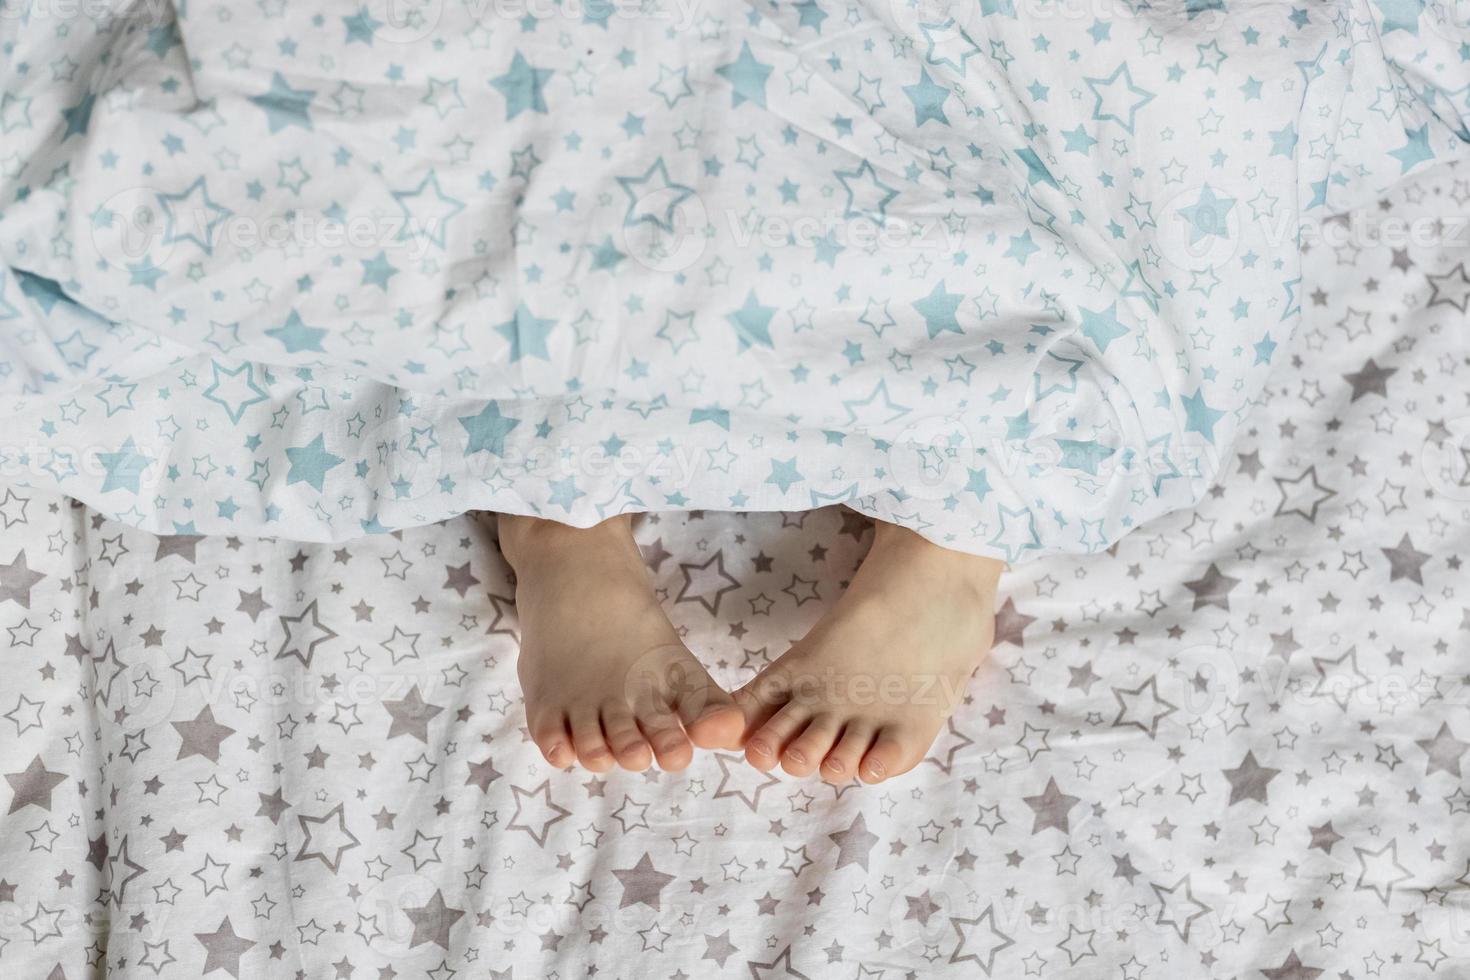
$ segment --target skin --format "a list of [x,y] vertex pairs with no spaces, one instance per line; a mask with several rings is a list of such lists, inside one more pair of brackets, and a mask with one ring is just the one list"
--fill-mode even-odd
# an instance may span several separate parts
[[872,548],[844,595],[816,627],[733,696],[718,686],[678,637],[655,596],[626,516],[582,530],[534,518],[500,516],[501,549],[515,571],[523,640],[518,670],[525,695],[529,733],[551,765],[562,767],[577,763],[594,772],[646,769],[654,760],[666,771],[687,767],[695,747],[740,749],[758,770],[780,767],[793,776],[819,775],[830,782],[882,782],[916,766],[963,697],[964,686],[992,643],[996,587],[1003,563],[944,549],[903,528],[878,522]]
[[517,668],[526,700],[528,732],[549,763],[560,768],[577,763],[596,773],[618,766],[637,772],[656,761],[662,770],[683,770],[692,759],[693,748],[737,748],[745,721],[740,710],[680,640],[655,596],[626,515],[585,530],[538,519],[502,515],[499,520],[500,548],[517,575],[516,602],[523,640]]
[[748,762],[764,772],[778,765],[791,776],[817,774],[831,783],[845,783],[856,777],[871,785],[907,772],[921,761],[946,721],[963,699],[965,686],[993,641],[995,594],[1003,563],[940,548],[906,528],[879,522],[872,547],[847,590],[829,613],[803,638],[734,696],[746,715],[745,751]]

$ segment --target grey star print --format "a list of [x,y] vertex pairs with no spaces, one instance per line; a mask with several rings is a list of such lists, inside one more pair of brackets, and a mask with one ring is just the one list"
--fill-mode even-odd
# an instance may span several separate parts
[[[733,752],[701,753],[684,773],[551,772],[529,741],[515,672],[519,625],[490,519],[479,515],[331,545],[181,533],[160,538],[21,485],[0,488],[0,976],[55,980],[104,975],[132,980],[438,980],[598,975],[895,980],[908,977],[1265,980],[1450,980],[1470,972],[1470,955],[1450,913],[1470,884],[1469,604],[1462,584],[1470,539],[1470,408],[1457,287],[1470,244],[1408,245],[1406,270],[1390,248],[1313,249],[1293,372],[1279,375],[1245,423],[1244,452],[1197,508],[1145,525],[1095,556],[1038,561],[1006,574],[996,614],[996,645],[917,771],[871,789],[758,773]],[[635,530],[658,595],[684,639],[730,687],[745,683],[831,608],[871,540],[871,521],[831,508],[801,514],[669,513],[644,517]],[[1470,203],[1470,177],[1446,167],[1386,200],[1388,213],[1424,219]]]

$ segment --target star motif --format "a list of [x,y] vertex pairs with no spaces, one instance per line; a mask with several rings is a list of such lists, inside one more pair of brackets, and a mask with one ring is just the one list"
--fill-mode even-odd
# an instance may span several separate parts
[[201,539],[199,535],[187,534],[159,535],[154,561],[158,562],[169,556],[179,556],[191,564],[196,561],[197,546]]
[[462,598],[466,596],[469,589],[480,584],[480,580],[471,573],[471,563],[467,561],[460,566],[445,566],[447,577],[442,587],[447,590],[453,590]]
[[1023,801],[1033,810],[1034,818],[1031,832],[1033,836],[1047,829],[1057,829],[1065,835],[1069,833],[1069,822],[1068,815],[1071,809],[1081,802],[1080,798],[1069,795],[1061,791],[1054,778],[1049,778],[1046,786],[1041,794],[1023,797]]
[[1017,610],[1013,598],[1008,596],[1005,602],[995,614],[994,645],[998,646],[1003,643],[1009,643],[1019,647],[1024,647],[1024,632],[1031,623],[1035,622],[1037,617],[1027,615]]
[[155,458],[137,452],[133,437],[128,437],[115,453],[97,453],[97,458],[106,471],[101,490],[102,494],[121,489],[136,494],[140,493],[140,478]]
[[[681,212],[681,206],[695,194],[693,188],[673,181],[670,177],[664,160],[661,156],[639,177],[619,176],[615,178],[628,198],[628,206],[623,222],[624,227],[650,224],[665,232],[676,232],[675,223]],[[674,318],[679,315],[670,311],[669,317]]]
[[51,810],[51,795],[54,789],[68,778],[64,773],[48,771],[40,756],[36,755],[23,771],[3,774],[13,793],[7,813],[13,814],[25,807],[33,805],[45,810]]
[[221,970],[240,980],[240,958],[257,944],[253,941],[242,937],[234,932],[230,919],[227,915],[222,920],[220,925],[213,933],[194,933],[195,937],[206,949],[206,958],[201,970],[201,975],[206,975],[216,970]]
[[491,401],[476,415],[459,417],[458,421],[468,434],[469,440],[464,452],[465,456],[484,451],[496,456],[505,456],[505,437],[518,426],[521,420],[501,414],[498,403]]
[[552,826],[570,816],[570,811],[554,802],[550,794],[550,779],[530,791],[515,784],[511,788],[515,805],[513,814],[506,825],[508,829],[525,831],[539,846],[544,847]]
[[1205,400],[1201,390],[1197,389],[1193,395],[1186,396],[1181,399],[1186,413],[1186,430],[1200,434],[1211,443],[1215,443],[1214,426],[1228,413],[1212,408]]
[[951,293],[946,289],[944,280],[940,280],[926,297],[914,302],[912,306],[924,319],[930,340],[947,331],[963,334],[956,315],[960,304],[965,298],[963,294]]
[[870,853],[880,838],[868,830],[863,814],[859,811],[846,830],[834,832],[828,835],[829,839],[838,846],[834,870],[839,869],[849,864],[858,864],[867,871]]
[[0,602],[11,601],[29,610],[31,602],[31,590],[48,576],[28,568],[25,550],[20,549],[9,564],[0,564]]
[[170,723],[182,740],[176,758],[182,759],[195,755],[201,756],[218,764],[222,742],[235,733],[235,729],[217,723],[214,719],[211,708],[206,704],[193,720]]
[[726,320],[734,327],[738,343],[738,350],[744,351],[754,346],[774,348],[774,344],[769,330],[771,321],[776,311],[773,307],[761,306],[753,289],[747,295],[744,305],[734,312],[726,315]]
[[1234,198],[1218,197],[1206,182],[1196,203],[1178,209],[1178,213],[1185,219],[1189,230],[1189,244],[1194,245],[1206,237],[1229,238],[1229,215],[1236,202]]
[[1390,563],[1390,582],[1405,578],[1423,586],[1422,568],[1433,556],[1428,553],[1415,549],[1409,535],[1405,533],[1393,548],[1379,548]]
[[403,735],[409,735],[426,744],[428,743],[428,723],[444,710],[442,707],[425,702],[416,683],[402,700],[385,700],[381,703],[390,716],[391,720],[387,738],[391,739]]
[[949,122],[942,106],[951,93],[947,88],[934,82],[927,70],[921,67],[920,77],[917,82],[902,89],[914,107],[916,128],[931,120],[948,126]]
[[264,93],[248,99],[265,112],[270,133],[275,134],[289,127],[294,126],[310,131],[314,128],[310,118],[310,108],[316,92],[309,89],[296,89],[290,86],[280,72],[273,72],[271,87]]
[[296,310],[292,309],[282,325],[265,331],[266,335],[274,338],[282,344],[286,352],[293,354],[303,352],[324,352],[321,342],[328,332],[324,329],[307,325]]
[[1275,968],[1262,968],[1259,972],[1268,980],[1315,980],[1323,974],[1322,969],[1304,965],[1293,948],[1288,953],[1282,964]]
[[725,570],[723,550],[719,550],[702,564],[690,563],[680,563],[680,570],[684,581],[675,599],[675,603],[686,602],[698,602],[712,615],[718,615],[720,603],[724,595],[740,588],[741,582]]
[[482,792],[489,793],[491,783],[500,778],[502,774],[494,767],[492,758],[488,757],[480,762],[468,762],[469,774],[464,785],[476,785]]
[[1387,397],[1387,380],[1397,372],[1397,368],[1386,368],[1378,366],[1373,358],[1369,358],[1359,371],[1347,373],[1342,376],[1352,387],[1351,401],[1355,402],[1360,398],[1370,394],[1375,394],[1381,397]]
[[1192,611],[1211,606],[1230,611],[1230,593],[1240,584],[1241,580],[1225,574],[1212,562],[1203,576],[1196,580],[1183,582],[1194,596]]
[[287,486],[304,481],[319,492],[323,490],[324,480],[328,471],[344,462],[343,458],[325,450],[324,435],[319,434],[305,446],[285,449],[290,464],[286,479]]
[[792,949],[788,943],[771,962],[747,961],[747,967],[751,975],[751,980],[811,980],[807,974],[796,970],[792,963]]
[[1096,344],[1100,352],[1105,352],[1111,342],[1129,334],[1128,328],[1121,323],[1117,316],[1117,304],[1115,300],[1106,310],[1096,311],[1083,307],[1079,307],[1082,318],[1081,327],[1084,334]]
[[548,361],[547,337],[556,324],[557,320],[537,318],[524,303],[518,303],[512,319],[495,327],[496,331],[506,338],[510,345],[510,360],[513,364],[527,355]]
[[1242,801],[1251,800],[1264,804],[1268,802],[1268,784],[1279,774],[1280,770],[1259,765],[1252,751],[1247,752],[1241,763],[1236,768],[1222,770],[1230,786],[1231,792],[1227,806],[1232,806]]
[[1097,121],[1110,120],[1115,122],[1130,134],[1134,133],[1138,111],[1154,99],[1154,94],[1135,85],[1127,63],[1123,61],[1108,78],[1085,77],[1083,80],[1094,96],[1095,102],[1092,118]]
[[464,910],[448,907],[441,889],[436,889],[429,901],[422,906],[404,908],[404,912],[412,925],[413,931],[409,941],[409,949],[428,943],[432,943],[446,950],[450,949],[450,936],[454,925],[466,914]]
[[1457,778],[1462,776],[1462,758],[1470,748],[1470,742],[1461,741],[1454,736],[1447,722],[1441,722],[1440,728],[1434,737],[1416,740],[1415,744],[1427,754],[1426,775],[1431,775],[1436,772],[1444,772]]
[[548,69],[539,69],[528,63],[518,49],[514,54],[509,69],[503,74],[490,80],[490,85],[504,96],[506,103],[505,119],[509,121],[525,111],[544,114],[549,112],[544,93],[545,85],[555,72]]
[[748,42],[742,42],[740,54],[734,61],[716,68],[716,74],[725,79],[732,85],[732,107],[738,107],[746,102],[750,102],[762,108],[766,108],[766,81],[772,71],[772,66],[760,62],[754,57]]
[[636,904],[644,904],[657,911],[661,908],[660,899],[661,891],[671,882],[675,880],[675,876],[657,871],[652,862],[650,853],[645,852],[642,857],[631,869],[613,869],[612,873],[618,880],[623,890],[618,908],[623,908]]
[[340,868],[342,858],[345,852],[359,846],[361,841],[347,828],[344,804],[339,804],[331,810],[316,817],[297,813],[298,824],[304,836],[295,860],[299,862],[318,860],[334,873]]
[[[1016,944],[1012,937],[998,930],[993,903],[975,918],[950,917],[950,924],[958,936],[958,940],[948,959],[948,963],[975,962],[987,978],[991,976],[998,954]],[[979,932],[982,925],[988,929],[990,934],[986,939],[987,948],[983,953],[966,951],[971,944],[980,942]]]
[[[337,633],[321,622],[318,612],[318,600],[313,599],[297,616],[278,616],[280,624],[287,634],[274,659],[281,659],[294,656],[306,667],[310,667],[313,656],[321,644],[337,637]],[[259,592],[248,595],[241,590],[241,608],[245,609],[247,602],[265,609],[265,604],[259,602]]]

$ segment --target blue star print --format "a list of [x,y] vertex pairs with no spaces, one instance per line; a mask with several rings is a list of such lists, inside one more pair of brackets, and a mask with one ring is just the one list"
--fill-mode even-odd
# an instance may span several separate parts
[[332,13],[271,1],[241,13],[215,0],[167,6],[100,63],[94,28],[57,31],[54,18],[9,19],[0,81],[0,466],[143,528],[331,540],[423,524],[475,509],[547,515],[579,525],[642,510],[758,507],[793,511],[836,501],[954,548],[1013,561],[1096,548],[1206,493],[1303,315],[1303,247],[1312,224],[1373,203],[1399,180],[1470,156],[1466,39],[1415,0],[1355,0],[1345,15],[1197,0],[1128,17],[1054,18],[1007,0],[941,10],[928,5],[765,4],[656,28],[605,0],[496,18],[476,4],[436,4],[402,19],[357,0]]

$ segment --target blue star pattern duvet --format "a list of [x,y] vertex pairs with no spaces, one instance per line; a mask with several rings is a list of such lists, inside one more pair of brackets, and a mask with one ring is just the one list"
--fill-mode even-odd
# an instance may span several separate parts
[[953,548],[1019,562],[1046,553],[1096,551],[1145,520],[1200,498],[1302,311],[1301,255],[1353,230],[1352,212],[1408,173],[1465,154],[1470,141],[1470,5],[1420,2],[1077,4],[1043,2],[758,4],[391,0],[345,4],[177,2],[63,4],[5,0],[0,25],[0,468],[8,480],[68,494],[128,523],[162,533],[253,533],[321,541],[433,522],[475,508],[532,514],[583,526],[626,511],[807,509],[841,502]]

